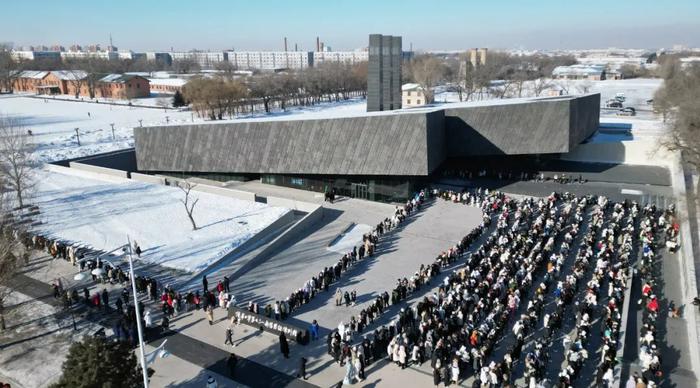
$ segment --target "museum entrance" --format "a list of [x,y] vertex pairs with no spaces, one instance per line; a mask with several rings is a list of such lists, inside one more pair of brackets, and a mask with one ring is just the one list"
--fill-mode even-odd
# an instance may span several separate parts
[[368,185],[366,184],[357,183],[353,183],[351,184],[352,188],[353,197],[356,198],[368,200],[369,199],[368,190]]

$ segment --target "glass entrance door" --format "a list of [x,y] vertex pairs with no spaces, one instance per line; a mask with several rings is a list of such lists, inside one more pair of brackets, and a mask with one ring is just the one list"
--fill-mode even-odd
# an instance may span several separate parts
[[352,183],[353,192],[353,196],[356,198],[365,199],[369,199],[368,192],[368,185],[366,184]]

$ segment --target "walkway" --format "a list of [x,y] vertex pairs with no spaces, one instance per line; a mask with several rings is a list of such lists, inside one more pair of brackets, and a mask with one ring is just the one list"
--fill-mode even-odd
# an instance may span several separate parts
[[[229,353],[211,345],[175,331],[169,331],[160,334],[146,342],[156,347],[159,346],[164,338],[168,338],[167,351],[177,357],[199,366],[206,370],[225,376],[229,376],[228,368],[226,363]],[[233,380],[237,382],[253,388],[289,387],[294,388],[311,388],[316,386],[266,366],[239,356],[239,361],[236,368],[236,374]],[[22,274],[16,274],[7,285],[16,291],[59,308],[63,308],[61,301],[53,297],[51,285]],[[74,310],[83,318],[94,323],[109,327],[108,321],[115,316],[112,314],[106,314],[102,311],[96,312],[87,311],[87,314],[82,314],[87,310],[82,304]],[[2,344],[7,347],[12,344]]]

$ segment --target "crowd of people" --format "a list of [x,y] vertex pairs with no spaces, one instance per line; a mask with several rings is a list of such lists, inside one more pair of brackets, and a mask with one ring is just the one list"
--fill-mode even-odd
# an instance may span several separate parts
[[[659,318],[660,310],[659,300],[657,295],[659,276],[658,266],[660,262],[658,249],[664,247],[664,243],[659,244],[659,236],[666,242],[676,240],[678,231],[675,221],[675,210],[673,206],[661,211],[654,206],[646,206],[643,211],[643,219],[640,226],[639,238],[642,244],[642,257],[639,271],[642,281],[641,299],[638,304],[642,307],[642,325],[639,342],[639,357],[641,364],[641,375],[633,376],[635,382],[644,384],[648,387],[657,386],[663,376],[661,370],[661,357],[656,326]],[[679,314],[673,302],[670,302],[668,316],[673,317]]]
[[[328,351],[340,365],[346,366],[346,381],[363,378],[364,366],[385,356],[401,367],[430,361],[435,385],[457,383],[472,375],[475,387],[511,386],[520,375],[530,388],[557,384],[561,387],[574,387],[590,354],[597,354],[595,385],[608,386],[612,383],[618,348],[624,294],[630,265],[635,259],[635,241],[640,205],[629,201],[614,203],[603,197],[554,193],[546,199],[527,198],[517,201],[500,193],[477,190],[472,192],[435,191],[435,195],[446,200],[478,206],[485,212],[484,223],[454,247],[439,256],[434,263],[423,267],[410,279],[401,279],[394,290],[382,294],[348,324],[342,324],[328,336]],[[391,323],[362,338],[359,344],[353,345],[353,334],[362,332],[389,306],[400,302],[423,284],[427,283],[453,260],[467,258],[464,267],[447,274],[436,293],[426,296],[412,308],[403,307]],[[462,254],[482,233],[493,229],[471,256]],[[563,346],[563,366],[552,362],[550,349],[555,346]],[[575,317],[570,335],[564,335],[559,345],[554,343],[556,336],[565,334],[563,324],[568,317]],[[490,219],[496,220],[495,228],[488,228]]]
[[583,178],[582,174],[575,175],[563,173],[551,173],[546,174],[536,169],[488,169],[482,168],[478,169],[464,168],[449,168],[442,171],[443,176],[463,179],[467,180],[482,179],[493,179],[511,181],[521,181],[550,182],[563,184],[578,183],[584,183],[588,181]]

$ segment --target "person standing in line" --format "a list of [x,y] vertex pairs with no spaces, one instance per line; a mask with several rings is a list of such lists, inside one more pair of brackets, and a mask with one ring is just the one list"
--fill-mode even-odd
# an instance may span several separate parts
[[203,291],[205,294],[208,290],[208,283],[206,275],[203,275],[202,283],[203,285]]
[[209,374],[207,381],[206,388],[218,388],[218,384],[216,380],[210,375]]
[[279,336],[280,348],[281,353],[283,354],[285,358],[289,358],[289,352],[290,352],[288,343],[285,335],[282,331]]
[[224,276],[223,283],[225,292],[228,293],[230,293],[230,281],[228,277],[226,276]]
[[299,372],[297,375],[298,378],[301,378],[305,380],[307,379],[306,368],[307,359],[303,357],[300,358],[299,367]]
[[213,325],[214,319],[214,313],[212,305],[209,305],[206,310],[206,315],[210,326]]

